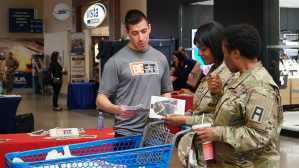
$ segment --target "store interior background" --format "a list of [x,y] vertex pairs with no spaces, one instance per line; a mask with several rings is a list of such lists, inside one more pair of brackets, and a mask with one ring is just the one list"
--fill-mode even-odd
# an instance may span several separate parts
[[[275,81],[279,81],[279,61],[280,63],[279,52],[282,47],[272,48],[268,46],[280,45],[279,32],[283,30],[288,30],[294,33],[299,29],[299,0],[210,0],[206,1],[190,0],[118,0],[120,9],[119,13],[120,17],[119,35],[112,38],[109,30],[111,29],[110,16],[108,16],[102,24],[96,28],[91,29],[86,27],[81,19],[80,24],[74,20],[73,15],[64,21],[58,21],[53,17],[52,12],[55,5],[59,3],[65,3],[71,8],[81,8],[80,14],[82,19],[86,9],[92,4],[98,2],[105,4],[108,10],[111,2],[116,0],[87,0],[83,2],[83,0],[0,0],[1,4],[0,9],[0,17],[3,23],[8,23],[8,8],[33,8],[38,10],[38,19],[43,19],[43,34],[8,33],[8,24],[0,24],[0,39],[43,39],[45,60],[47,66],[50,62],[50,57],[53,51],[62,51],[63,66],[70,73],[70,34],[73,32],[85,32],[85,72],[91,80],[94,75],[92,69],[92,65],[95,60],[94,55],[96,51],[94,47],[98,40],[102,38],[106,40],[117,40],[122,36],[126,37],[124,31],[124,19],[126,12],[130,9],[135,8],[140,10],[146,14],[152,27],[152,31],[150,37],[154,39],[166,39],[175,38],[177,47],[182,46],[186,48],[192,48],[192,38],[191,29],[196,29],[200,25],[208,21],[217,21],[226,27],[233,24],[243,23],[247,23],[256,27],[259,32],[263,42],[262,52],[259,57],[263,64],[273,77]],[[289,165],[298,165],[299,144],[297,139],[290,139],[284,136],[280,151],[285,163]],[[299,103],[299,93],[292,93],[291,89],[299,89],[299,78],[288,80],[288,87],[281,90],[283,104],[291,109],[296,107]],[[64,75],[63,84],[61,91],[62,96],[66,97],[70,80],[70,76],[68,72],[68,75]],[[290,129],[299,131],[297,127],[292,126]],[[295,119],[299,117],[293,115],[286,119],[292,118]],[[68,120],[64,113],[61,119]],[[26,99],[36,98],[34,96],[27,96]],[[188,50],[188,55],[192,57],[192,52]],[[290,122],[290,125],[299,124],[295,122]],[[95,117],[87,118],[96,121]],[[82,122],[80,116],[77,123]],[[31,105],[39,106],[38,102]],[[81,6],[73,6],[77,4],[84,4]],[[40,107],[35,107],[39,110],[44,110]],[[85,121],[84,124],[88,125],[90,123]],[[25,113],[30,111],[23,111],[20,113]],[[53,115],[47,114],[47,118]],[[30,103],[29,100],[24,102]],[[290,133],[296,134],[295,131]],[[81,31],[73,31],[77,29]],[[288,148],[289,145],[292,149]],[[41,104],[46,102],[40,102]]]

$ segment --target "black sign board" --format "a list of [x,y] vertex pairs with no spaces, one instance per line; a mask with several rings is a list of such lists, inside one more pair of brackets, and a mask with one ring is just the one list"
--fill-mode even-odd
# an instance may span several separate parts
[[31,20],[35,19],[34,18],[34,9],[9,9],[9,33],[31,33]]
[[43,24],[42,19],[35,19],[31,20],[31,33],[43,33]]

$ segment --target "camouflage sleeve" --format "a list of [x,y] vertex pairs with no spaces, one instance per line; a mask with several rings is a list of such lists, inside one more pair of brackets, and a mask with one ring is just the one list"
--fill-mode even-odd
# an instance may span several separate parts
[[211,92],[212,99],[210,103],[208,105],[209,110],[210,109],[214,109],[215,111],[216,106],[221,98],[224,94],[224,92],[222,88],[221,91],[216,94],[215,94]]
[[14,64],[14,66],[13,67],[15,71],[19,66],[19,64],[15,59]]
[[214,131],[213,134],[214,141],[220,141],[225,142],[229,144],[234,147],[236,151],[245,151],[250,150],[257,149],[269,144],[273,139],[276,135],[278,127],[277,115],[278,109],[277,111],[278,104],[275,100],[276,95],[273,94],[263,93],[267,90],[262,90],[258,92],[252,92],[249,96],[247,103],[240,103],[241,107],[238,109],[238,113],[242,113],[244,117],[246,125],[238,127],[234,126],[217,126]]
[[[198,125],[196,124],[201,124],[202,122],[202,117],[202,113],[200,113],[201,115],[189,116],[186,117],[186,121],[185,125],[189,126]],[[213,118],[214,114],[210,113],[206,113],[208,114],[205,114],[204,121],[204,123],[211,123],[213,122]]]

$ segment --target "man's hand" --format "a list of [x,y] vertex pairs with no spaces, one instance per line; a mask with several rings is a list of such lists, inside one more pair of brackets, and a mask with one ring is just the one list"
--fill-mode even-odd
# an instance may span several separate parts
[[193,130],[198,132],[196,133],[195,137],[196,139],[200,139],[202,140],[195,142],[198,143],[203,143],[207,141],[214,141],[213,136],[213,132],[216,127],[206,127],[202,128],[198,128]]
[[124,119],[126,119],[130,118],[136,115],[137,111],[130,111],[126,110],[123,106],[119,105],[117,105],[117,110],[120,112],[117,114],[121,115]]
[[178,114],[179,115],[176,115],[168,117],[160,118],[160,120],[163,120],[172,127],[179,127],[185,124],[186,120],[186,116]]
[[62,68],[62,72],[65,72],[65,68]]
[[222,81],[218,73],[216,73],[210,77],[208,81],[208,89],[214,94],[216,94],[220,92],[221,90],[222,85]]

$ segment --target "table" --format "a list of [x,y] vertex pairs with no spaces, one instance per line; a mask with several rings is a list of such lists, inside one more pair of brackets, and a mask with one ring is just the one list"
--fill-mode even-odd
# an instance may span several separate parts
[[68,93],[67,102],[67,106],[69,110],[78,109],[95,109],[96,107],[96,103],[95,105],[97,94],[96,87],[95,83],[70,83],[68,86]]
[[32,73],[24,72],[16,72],[15,75],[14,86],[12,87],[17,88],[32,88]]
[[0,143],[0,168],[5,167],[4,156],[7,153],[19,151],[26,151],[35,149],[46,148],[56,146],[66,145],[70,144],[86,142],[91,141],[101,140],[105,139],[114,138],[114,135],[106,135],[113,132],[113,128],[106,128],[102,131],[97,131],[97,129],[86,129],[84,134],[87,135],[98,135],[97,138],[86,138],[76,139],[60,140],[56,140],[42,139],[46,137],[47,136],[30,136],[25,133],[15,134],[0,134],[0,138],[3,139],[10,139],[12,140],[6,142]]
[[14,133],[15,117],[17,109],[19,104],[22,99],[22,97],[18,96],[20,97],[0,97],[0,130],[1,130],[7,133]]
[[176,95],[172,95],[172,99],[173,98],[179,99],[186,100],[185,111],[185,112],[189,110],[193,107],[193,101],[194,95],[190,96],[184,96]]

